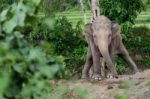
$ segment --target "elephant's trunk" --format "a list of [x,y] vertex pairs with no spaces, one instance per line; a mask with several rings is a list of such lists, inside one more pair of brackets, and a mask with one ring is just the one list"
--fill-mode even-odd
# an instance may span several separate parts
[[114,76],[118,74],[116,72],[115,69],[114,64],[112,62],[111,58],[109,54],[109,45],[107,40],[105,38],[104,40],[100,39],[98,42],[98,47],[102,55],[106,62],[108,67],[114,75]]

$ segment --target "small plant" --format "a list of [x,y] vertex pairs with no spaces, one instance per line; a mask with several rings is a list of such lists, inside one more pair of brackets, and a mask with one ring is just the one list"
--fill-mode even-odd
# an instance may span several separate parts
[[133,83],[129,81],[126,81],[122,83],[119,85],[120,90],[121,89],[128,89],[133,87],[135,85]]
[[126,66],[124,63],[126,62],[124,62],[118,57],[116,57],[116,70],[118,74],[123,74],[125,72]]
[[126,95],[117,95],[113,98],[118,99],[128,99],[128,96]]

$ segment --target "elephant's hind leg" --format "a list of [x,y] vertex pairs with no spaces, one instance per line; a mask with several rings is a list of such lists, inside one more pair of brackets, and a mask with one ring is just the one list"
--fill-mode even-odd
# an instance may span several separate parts
[[129,54],[124,45],[123,44],[122,42],[121,45],[119,49],[119,53],[120,51],[119,55],[122,59],[123,58],[124,61],[132,68],[135,73],[138,72],[139,72],[139,71],[135,63],[129,55]]

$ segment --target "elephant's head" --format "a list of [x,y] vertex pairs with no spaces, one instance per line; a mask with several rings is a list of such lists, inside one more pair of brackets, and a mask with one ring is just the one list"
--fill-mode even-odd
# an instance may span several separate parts
[[99,45],[99,44],[104,47],[104,46],[108,45],[106,46],[109,46],[112,40],[113,39],[119,35],[120,33],[120,29],[118,24],[114,23],[107,18],[108,17],[102,16],[100,16],[96,18],[92,24],[93,36],[96,44]]
[[95,43],[98,47],[102,55],[106,61],[108,65],[112,65],[113,66],[112,62],[110,58],[109,51],[109,45],[111,44],[112,40],[116,38],[119,34],[120,32],[119,25],[116,24],[110,21],[107,17],[103,16],[100,16],[96,18],[92,24],[93,35]]

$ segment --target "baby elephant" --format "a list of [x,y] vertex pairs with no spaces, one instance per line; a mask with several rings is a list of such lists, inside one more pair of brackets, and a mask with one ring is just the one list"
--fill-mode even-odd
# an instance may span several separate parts
[[115,69],[114,62],[114,56],[117,54],[132,68],[135,73],[138,72],[138,69],[136,65],[133,61],[129,55],[129,54],[124,45],[120,37],[120,28],[118,24],[112,22],[106,17],[102,15],[100,16],[99,16],[94,20],[92,24],[89,24],[85,25],[84,32],[86,39],[88,43],[88,49],[86,61],[82,74],[82,78],[88,78],[89,76],[89,72],[92,65],[93,67],[93,75],[94,79],[100,78],[101,80],[101,68],[100,57],[103,57],[104,61],[105,60],[107,67],[110,72],[108,76],[107,77],[111,78],[115,78],[117,77],[117,73]]

